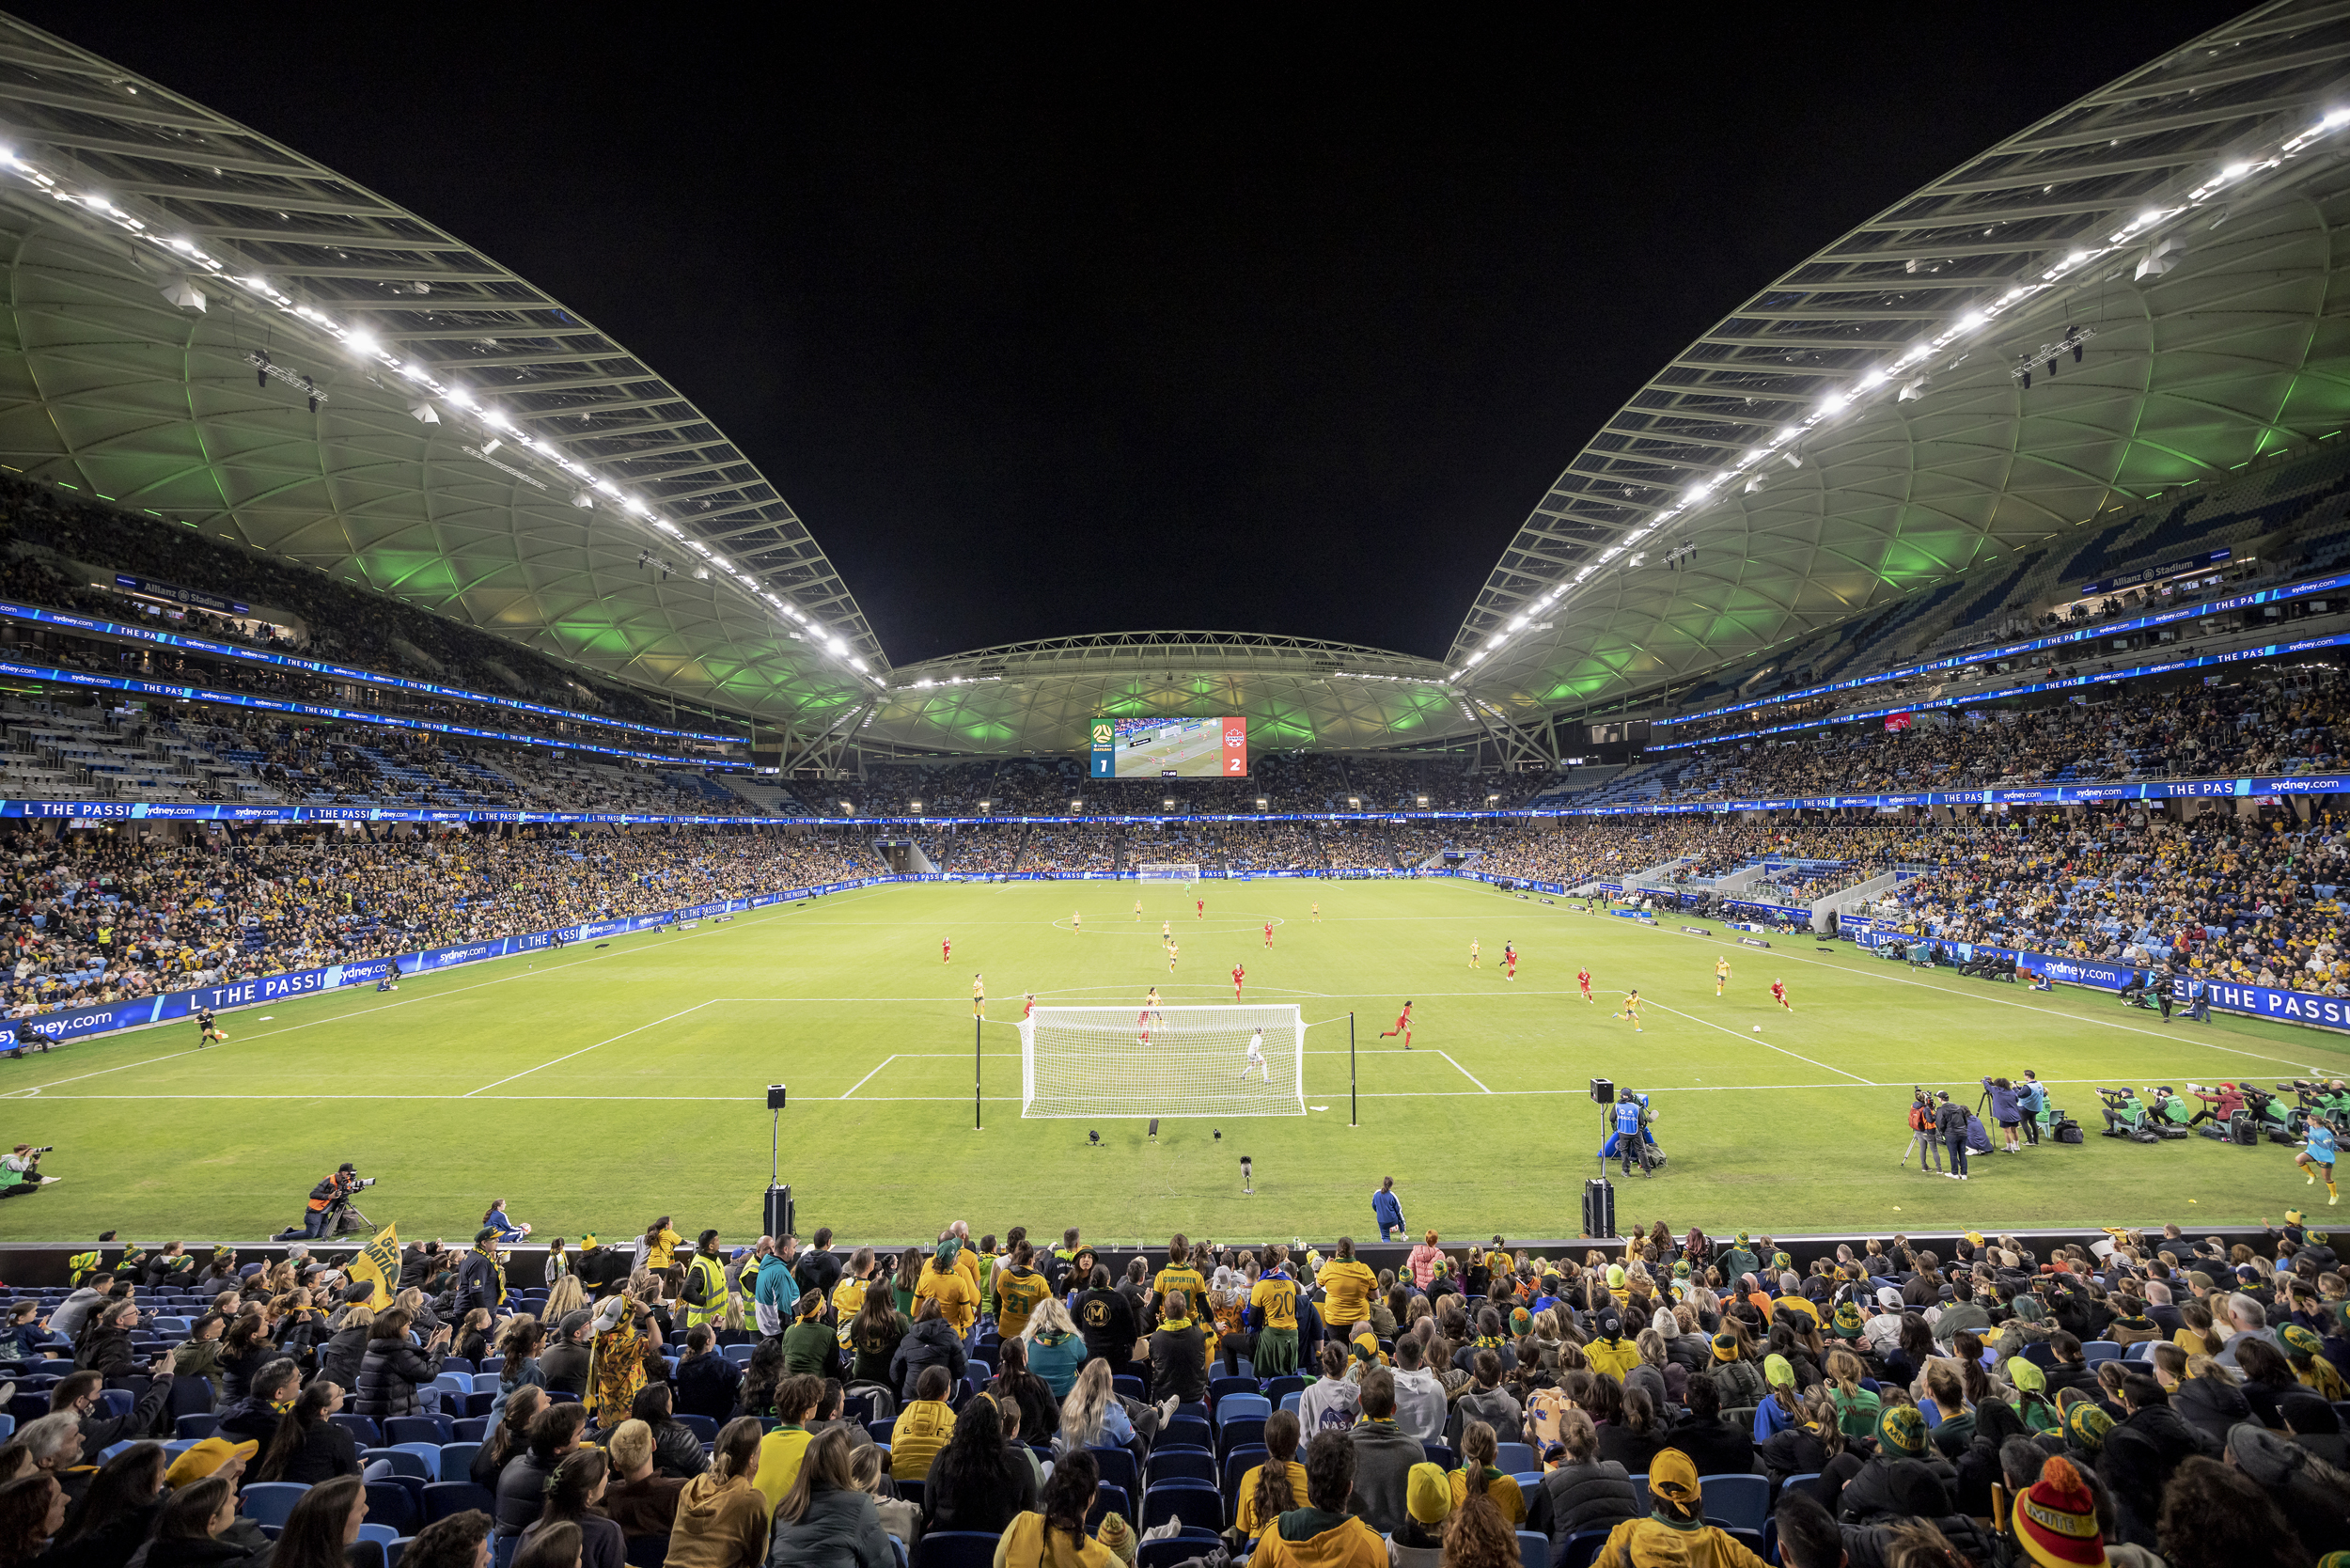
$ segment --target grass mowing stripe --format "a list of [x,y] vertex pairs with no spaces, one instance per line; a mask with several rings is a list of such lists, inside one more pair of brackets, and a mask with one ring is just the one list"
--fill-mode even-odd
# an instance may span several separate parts
[[[800,1207],[860,1244],[928,1238],[958,1213],[995,1228],[1075,1225],[1120,1249],[1172,1233],[1360,1235],[1370,1189],[1392,1172],[1418,1222],[1453,1232],[1556,1237],[1576,1230],[1572,1189],[1604,1134],[1583,1106],[1585,1076],[1632,1077],[1656,1096],[1670,1167],[1637,1187],[1642,1217],[1725,1231],[1752,1224],[1910,1231],[1999,1225],[2247,1221],[2306,1195],[2289,1149],[2098,1139],[1978,1163],[1976,1181],[1957,1185],[1898,1166],[1908,1096],[1869,1079],[1918,1081],[1974,1099],[1977,1077],[2035,1066],[2060,1105],[2083,1115],[2078,1090],[2231,1056],[2350,1065],[2350,1042],[2258,1021],[2214,1023],[2217,1052],[2186,1028],[2138,1027],[2070,988],[2013,1002],[1879,964],[1814,962],[1801,1012],[1782,1014],[1754,983],[1715,996],[1712,959],[1612,921],[1511,900],[1450,880],[1252,886],[1246,903],[1289,921],[1272,950],[1250,931],[1183,930],[1188,984],[1145,942],[1082,942],[1051,923],[1088,902],[1122,916],[1135,885],[900,886],[779,911],[536,959],[403,980],[399,997],[341,994],[268,1003],[276,1019],[222,1049],[166,1053],[163,1041],[82,1046],[72,1062],[0,1063],[0,1083],[51,1086],[10,1100],[9,1140],[60,1146],[39,1202],[0,1205],[0,1237],[81,1242],[111,1225],[143,1240],[258,1238],[285,1226],[320,1173],[349,1158],[383,1180],[368,1213],[413,1234],[470,1233],[494,1194],[543,1233],[630,1233],[665,1210],[746,1240],[760,1230],[770,1082],[838,1084],[848,1093],[793,1095],[783,1141]],[[1249,1000],[1317,1001],[1308,1098],[1346,1110],[1335,1026],[1347,1011],[1382,1024],[1417,998],[1418,1049],[1355,1044],[1359,1118],[1289,1115],[1255,1126],[1256,1197],[1240,1195],[1224,1154],[1249,1116],[1190,1117],[1138,1104],[1098,1121],[1110,1161],[1086,1147],[1084,1121],[1021,1118],[1009,1022],[984,1031],[986,1137],[951,1137],[971,1128],[973,1031],[963,982],[980,969],[999,995],[1228,1001],[1224,970],[1246,960]],[[1579,1000],[1576,967],[1658,1004],[1637,1041]],[[1524,954],[1516,984],[1460,965],[1471,939]],[[1778,1077],[1779,1061],[1829,1073],[1817,1081]],[[952,933],[960,969],[939,965],[937,941]],[[603,1050],[632,1018],[657,1022]],[[1950,1007],[1952,990],[2002,1008]],[[1146,908],[1178,904],[1146,887]]]

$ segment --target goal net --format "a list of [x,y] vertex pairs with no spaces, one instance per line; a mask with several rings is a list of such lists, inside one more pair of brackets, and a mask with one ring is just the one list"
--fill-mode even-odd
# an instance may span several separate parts
[[1199,880],[1199,865],[1195,863],[1137,863],[1136,877],[1141,881],[1167,881],[1191,883]]
[[[1147,1011],[1136,1006],[1040,1006],[1021,1025],[1024,1117],[1226,1116],[1305,1114],[1302,1080],[1305,1027],[1297,1005],[1166,1006]],[[1250,1037],[1262,1030],[1262,1067],[1250,1060]]]

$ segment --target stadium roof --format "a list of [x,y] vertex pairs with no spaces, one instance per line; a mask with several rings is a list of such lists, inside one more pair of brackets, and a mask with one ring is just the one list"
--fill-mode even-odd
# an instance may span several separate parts
[[[2350,4],[2269,5],[2081,100],[1864,223],[1763,290],[1662,368],[1571,462],[1502,557],[1444,661],[1250,633],[1145,632],[1009,645],[893,670],[848,590],[774,484],[679,391],[559,301],[415,215],[256,133],[55,38],[0,16],[0,230],[8,299],[0,313],[0,463],[363,583],[579,665],[791,727],[802,751],[832,736],[940,752],[1071,750],[1095,713],[1208,713],[1248,716],[1258,747],[1401,745],[1490,734],[1516,756],[1545,717],[1646,694],[1740,661],[2046,539],[2111,507],[2350,425],[2350,351],[2331,301],[2335,230],[2350,219]],[[2053,352],[2065,363],[2026,389],[2015,372]]]
[[2350,346],[2340,312],[2337,236],[2350,212],[2350,5],[2266,5],[2082,99],[1869,219],[1762,290],[1661,368],[1572,460],[1509,546],[1464,620],[1447,661],[1464,686],[1521,723],[1647,693],[1737,662],[2037,543],[2114,507],[2342,430],[2350,420]]
[[417,215],[204,106],[11,18],[0,17],[0,229],[8,295],[0,313],[0,463],[375,588],[590,668],[766,718],[822,725],[886,678],[887,661],[846,587],[773,483],[679,390],[563,303]]

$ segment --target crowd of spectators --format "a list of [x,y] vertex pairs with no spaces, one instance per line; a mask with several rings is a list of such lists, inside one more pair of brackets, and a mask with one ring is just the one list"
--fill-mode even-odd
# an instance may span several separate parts
[[1918,713],[1907,729],[1887,730],[1880,719],[1812,730],[1778,739],[1718,743],[1666,765],[1663,798],[1671,802],[1767,796],[2016,787],[2057,781],[2092,782],[2154,777],[2292,774],[2330,769],[2350,756],[2350,711],[2332,669],[2258,673],[2235,684],[2186,686],[2160,694],[2118,690],[2111,701]]
[[[2244,1242],[2117,1230],[2094,1248],[1967,1231],[1942,1251],[1902,1235],[1791,1251],[1769,1236],[1676,1234],[1662,1217],[1562,1256],[1426,1235],[1390,1269],[1300,1241],[1197,1247],[1180,1233],[1152,1254],[952,1226],[906,1250],[679,1231],[663,1215],[632,1239],[525,1260],[500,1204],[468,1247],[410,1243],[381,1294],[321,1247],[270,1262],[111,1244],[77,1255],[72,1293],[16,1304],[6,1359],[23,1403],[47,1407],[0,1447],[0,1563],[251,1564],[273,1549],[239,1496],[257,1483],[296,1486],[271,1568],[335,1568],[377,1509],[402,1537],[402,1562],[469,1568],[489,1553],[545,1568],[622,1560],[684,1568],[892,1567],[936,1530],[995,1534],[1006,1568],[1133,1565],[1165,1514],[1202,1530],[1184,1557],[1224,1548],[1266,1566],[1515,1568],[1521,1529],[1545,1536],[1549,1558],[1624,1568],[1760,1568],[1766,1519],[1785,1567],[2301,1568],[2350,1548],[2350,1280],[2326,1239],[2288,1221]],[[472,1504],[429,1525],[380,1444],[422,1435]],[[211,1435],[157,1441],[192,1415]]]
[[747,828],[519,829],[419,835],[399,826],[376,839],[355,828],[283,835],[226,830],[176,845],[99,834],[59,843],[27,831],[0,836],[0,942],[6,942],[8,1015],[14,1017],[417,950],[853,878],[874,870],[869,846],[850,836]]

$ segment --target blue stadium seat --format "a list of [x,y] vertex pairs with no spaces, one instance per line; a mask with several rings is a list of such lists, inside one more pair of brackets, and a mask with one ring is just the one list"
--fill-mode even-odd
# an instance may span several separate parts
[[1219,1427],[1230,1421],[1252,1417],[1261,1419],[1267,1418],[1273,1413],[1272,1404],[1261,1395],[1252,1391],[1229,1395],[1214,1408],[1214,1420]]
[[1148,1460],[1146,1479],[1151,1485],[1175,1480],[1190,1480],[1214,1483],[1217,1479],[1217,1465],[1214,1455],[1190,1449],[1155,1452]]
[[[1136,1462],[1132,1453],[1123,1448],[1113,1446],[1097,1446],[1088,1450],[1096,1460],[1101,1482],[1118,1485],[1131,1493],[1138,1482]],[[1201,1457],[1213,1462],[1212,1457],[1202,1453]],[[1154,1461],[1161,1455],[1153,1454]]]
[[478,1442],[458,1442],[443,1446],[436,1472],[438,1477],[449,1480],[463,1480],[469,1476],[472,1464],[482,1445]]
[[1549,1538],[1541,1532],[1518,1530],[1516,1534],[1522,1568],[1549,1568]]
[[1496,1467],[1512,1475],[1528,1471],[1539,1471],[1538,1457],[1530,1445],[1517,1442],[1502,1442],[1497,1445]]
[[244,1485],[240,1494],[240,1512],[258,1524],[283,1526],[301,1498],[310,1488],[306,1484],[285,1482],[256,1482]]
[[418,1494],[425,1483],[409,1478],[367,1482],[365,1488],[369,1519],[390,1527],[403,1534],[412,1533],[423,1517]]
[[1554,1561],[1554,1568],[1590,1568],[1604,1547],[1610,1533],[1606,1529],[1579,1531],[1570,1537]]
[[392,1445],[392,1451],[414,1454],[423,1466],[425,1478],[429,1482],[441,1481],[440,1466],[442,1445],[434,1443],[414,1442],[401,1442]]
[[1222,1497],[1214,1486],[1198,1482],[1180,1481],[1154,1485],[1144,1492],[1139,1529],[1147,1530],[1172,1519],[1212,1532],[1221,1529],[1225,1512]]
[[[354,1414],[339,1413],[328,1419],[351,1433],[355,1445],[364,1448],[384,1446],[384,1435],[372,1418]],[[180,1422],[182,1435],[210,1435],[210,1427],[199,1433],[187,1430],[191,1418],[182,1417]]]
[[1747,1474],[1724,1474],[1699,1477],[1702,1509],[1706,1518],[1726,1528],[1761,1530],[1769,1518],[1771,1485],[1767,1477]]
[[429,1484],[424,1488],[423,1521],[428,1524],[474,1508],[494,1516],[496,1498],[492,1490],[468,1481],[448,1481]]

